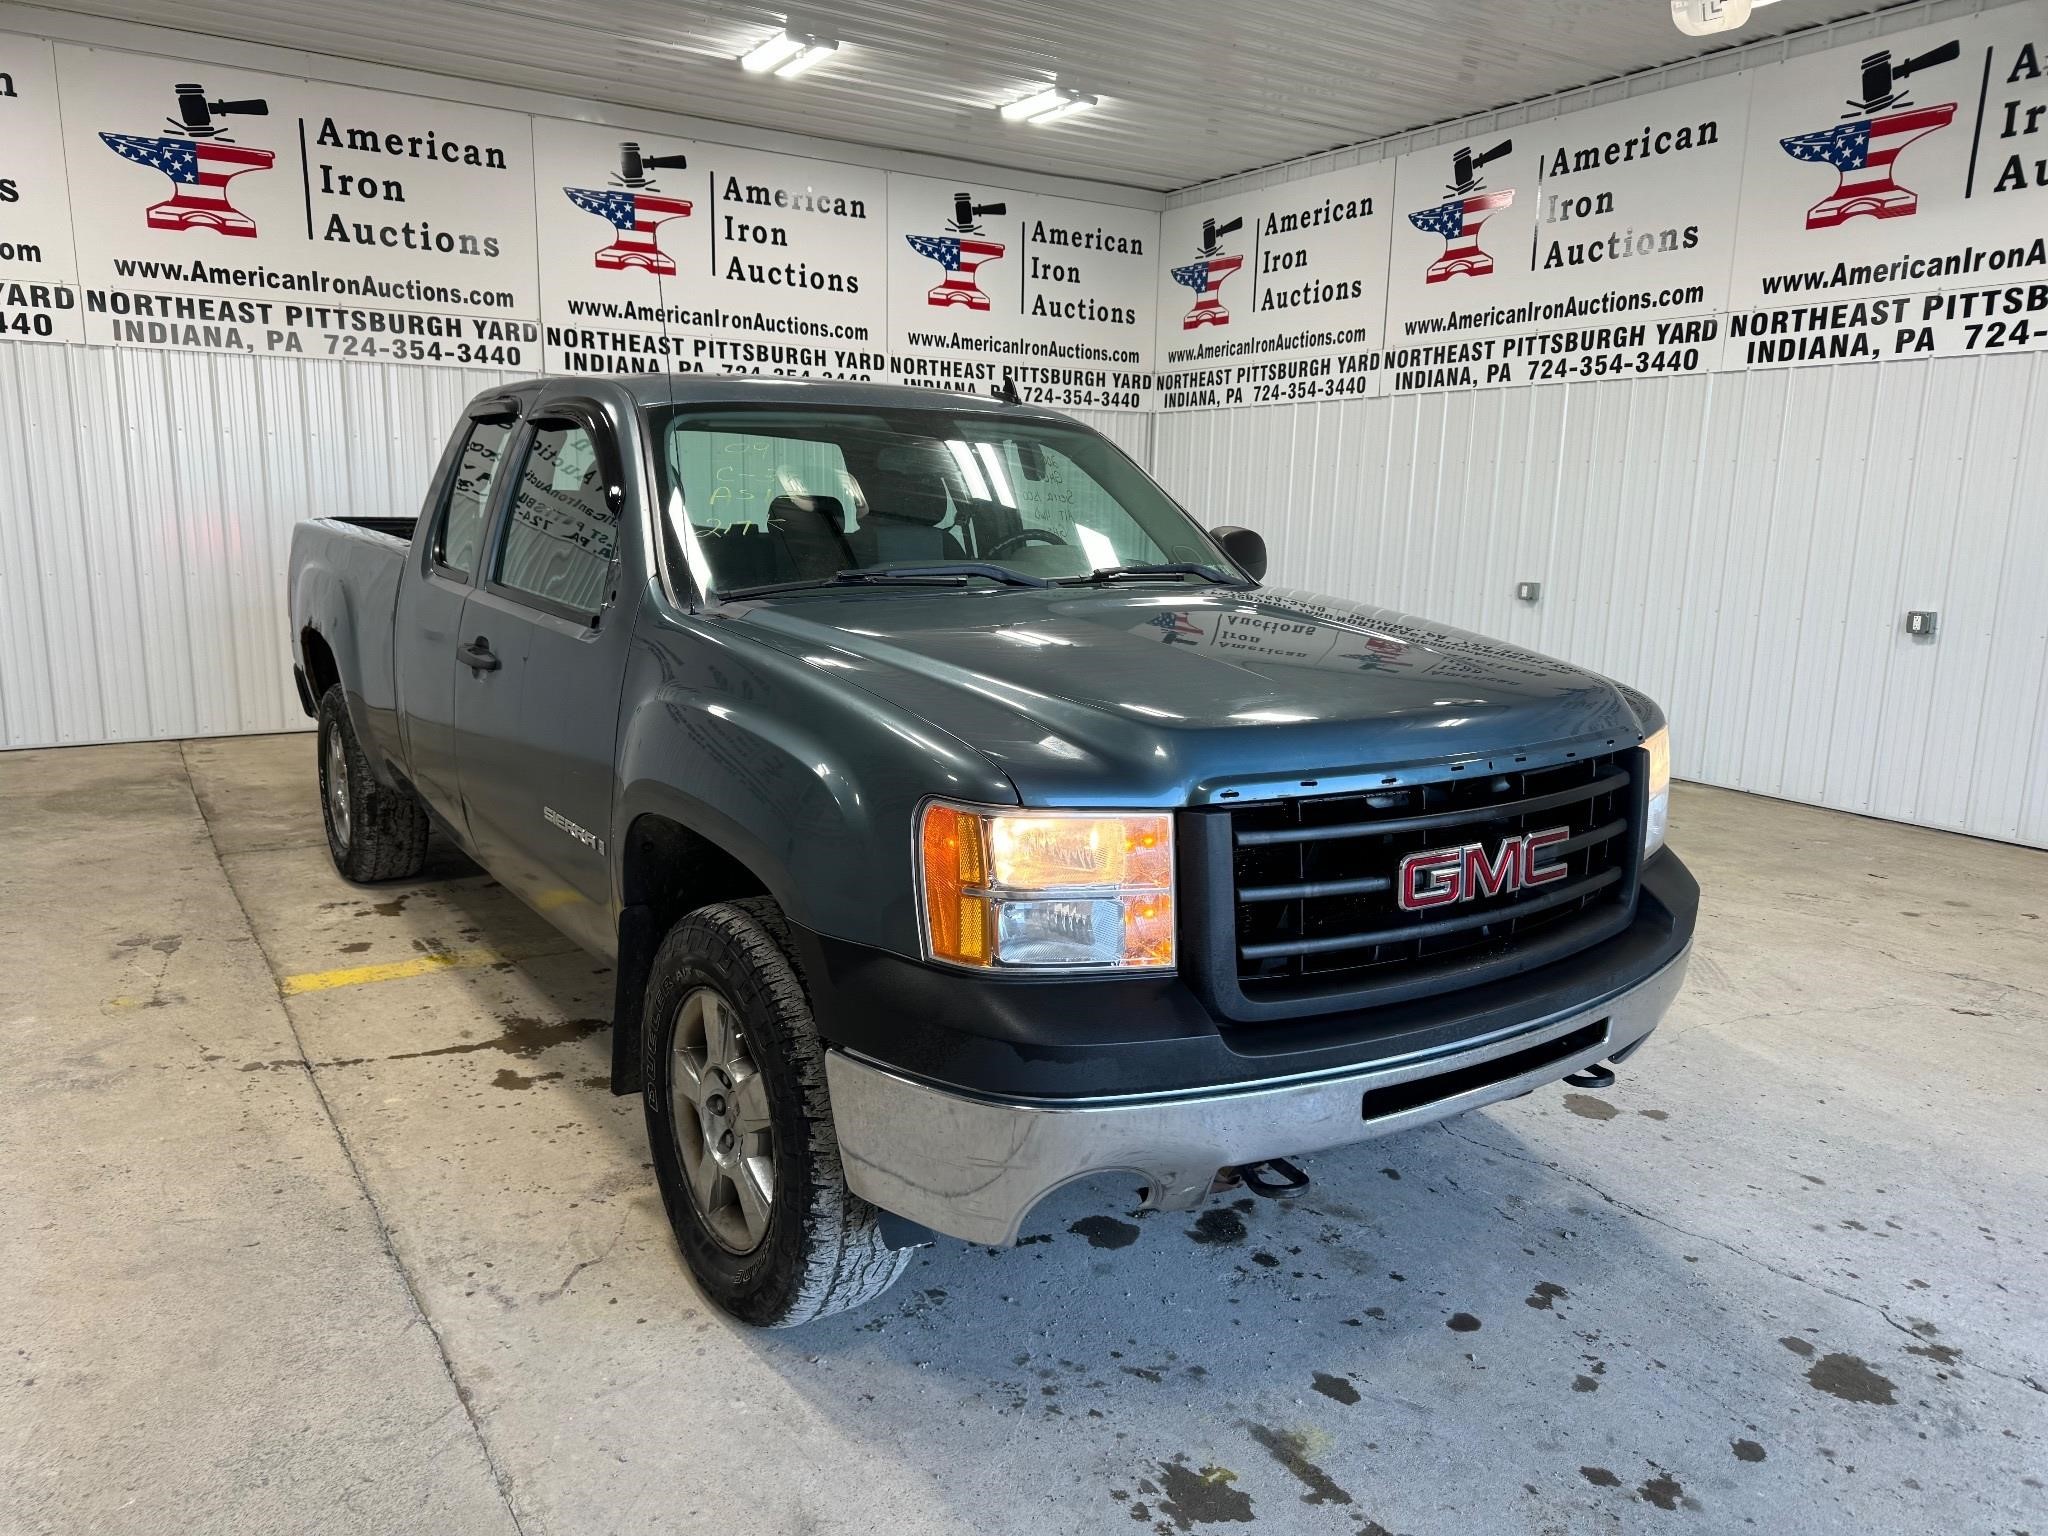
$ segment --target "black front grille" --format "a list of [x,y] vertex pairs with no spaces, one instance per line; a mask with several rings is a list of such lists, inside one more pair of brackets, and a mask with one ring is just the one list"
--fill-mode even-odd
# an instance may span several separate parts
[[[1249,1004],[1309,996],[1364,1004],[1469,984],[1524,966],[1524,957],[1555,958],[1618,930],[1634,906],[1639,841],[1638,752],[1629,750],[1503,773],[1491,767],[1422,784],[1237,807],[1227,814],[1236,989]],[[1567,836],[1539,856],[1539,868],[1563,868],[1563,877],[1411,912],[1401,907],[1396,889],[1405,855],[1476,845],[1497,871],[1504,841],[1558,828]]]

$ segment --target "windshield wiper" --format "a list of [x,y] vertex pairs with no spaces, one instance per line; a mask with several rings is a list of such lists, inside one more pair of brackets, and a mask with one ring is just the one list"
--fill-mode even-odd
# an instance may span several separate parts
[[852,568],[824,577],[748,586],[719,591],[718,595],[726,601],[844,585],[885,584],[964,586],[971,577],[982,577],[1002,584],[1042,588],[1050,585],[1046,579],[992,564],[965,561],[919,565],[893,565]]
[[927,564],[898,564],[861,567],[838,573],[838,580],[906,580],[923,581],[935,578],[957,578],[963,580],[978,576],[1006,585],[1042,588],[1050,585],[1048,579],[993,563],[970,561],[947,561]]
[[1065,579],[1061,585],[1101,584],[1124,580],[1190,576],[1198,576],[1213,582],[1235,586],[1243,583],[1216,566],[1193,563],[1140,563],[1096,569],[1087,576]]

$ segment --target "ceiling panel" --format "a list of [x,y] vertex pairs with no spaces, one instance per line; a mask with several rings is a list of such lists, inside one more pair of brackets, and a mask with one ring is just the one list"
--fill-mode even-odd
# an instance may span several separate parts
[[[654,0],[359,0],[96,0],[77,11],[525,88],[857,143],[1164,190],[1681,60],[1700,50],[1671,26],[1667,0],[1302,0],[1259,6],[1236,0],[1132,0],[1119,4],[1056,0],[847,0],[806,10]],[[734,58],[784,23],[843,40],[839,55],[796,81],[746,75]],[[993,109],[1052,77],[1102,98],[1099,110],[1043,129],[1001,122]],[[1786,0],[1759,12],[1736,38],[1744,42],[1869,11],[1867,0]]]

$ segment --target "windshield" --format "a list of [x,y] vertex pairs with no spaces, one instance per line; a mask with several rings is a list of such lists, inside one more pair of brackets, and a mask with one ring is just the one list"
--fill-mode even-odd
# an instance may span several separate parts
[[1235,569],[1197,526],[1108,441],[1082,428],[1007,418],[1003,413],[774,407],[658,409],[654,414],[660,457],[666,543],[705,588],[722,593],[833,580],[843,572],[900,569],[930,580],[957,566],[956,579],[1087,580],[1101,572],[1146,565],[1200,565],[1236,581]]

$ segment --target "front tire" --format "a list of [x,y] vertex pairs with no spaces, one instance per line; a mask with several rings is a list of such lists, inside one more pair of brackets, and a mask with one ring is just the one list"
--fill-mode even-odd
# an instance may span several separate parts
[[662,1196],[683,1257],[702,1289],[724,1310],[754,1326],[789,1327],[861,1305],[884,1292],[908,1266],[910,1251],[889,1249],[882,1240],[875,1208],[846,1188],[825,1083],[824,1056],[781,912],[771,899],[755,898],[701,908],[677,922],[654,957],[643,1014],[643,1097],[650,1146]]
[[327,690],[319,704],[317,753],[321,804],[330,855],[337,870],[350,881],[370,883],[412,877],[424,866],[429,832],[428,816],[409,790],[378,784],[352,728],[342,687],[338,683]]

